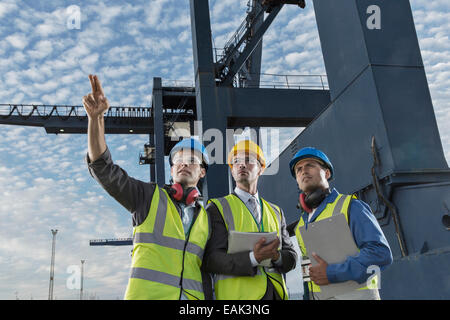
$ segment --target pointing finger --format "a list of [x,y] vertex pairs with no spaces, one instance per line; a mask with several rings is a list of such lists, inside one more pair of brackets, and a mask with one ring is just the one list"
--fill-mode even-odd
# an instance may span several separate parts
[[96,93],[97,89],[96,88],[96,84],[94,78],[94,76],[90,74],[89,77],[90,82],[92,90],[92,93]]
[[94,75],[94,78],[97,90],[100,96],[101,95],[102,95],[101,99],[103,99],[104,95],[103,89],[100,81],[96,75]]

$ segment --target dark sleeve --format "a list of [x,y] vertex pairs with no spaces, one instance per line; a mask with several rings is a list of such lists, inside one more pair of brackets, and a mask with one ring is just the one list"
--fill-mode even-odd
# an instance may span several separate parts
[[144,221],[148,214],[152,197],[155,189],[156,183],[148,183],[129,177],[125,170],[113,163],[109,148],[96,161],[91,162],[88,155],[86,157],[89,171],[91,175],[107,192],[110,195],[129,211],[132,213],[133,222],[133,226],[136,226],[140,224]]
[[282,247],[280,251],[282,258],[282,265],[277,267],[282,273],[286,273],[295,268],[297,260],[297,254],[295,250],[287,229],[287,227],[283,211],[282,211],[280,207],[281,215],[281,229]]
[[213,203],[209,203],[206,208],[206,210],[210,218],[212,229],[211,237],[206,246],[202,264],[202,268],[205,272],[217,274],[244,276],[254,276],[257,270],[256,267],[252,267],[248,251],[231,254],[227,254],[228,244],[228,233],[225,224],[219,211]]

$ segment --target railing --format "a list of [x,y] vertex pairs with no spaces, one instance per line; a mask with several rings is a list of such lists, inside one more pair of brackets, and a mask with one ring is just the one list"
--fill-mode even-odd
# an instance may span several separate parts
[[[273,88],[296,89],[306,89],[327,90],[329,89],[327,77],[326,75],[302,75],[272,74],[260,73],[260,79],[259,86],[253,86],[245,83],[245,81],[239,85],[242,87]],[[251,83],[251,79],[247,80]]]
[[[239,87],[246,87],[250,88],[254,87],[263,88],[273,88],[296,89],[306,89],[329,90],[328,80],[326,75],[299,75],[277,74],[260,73],[260,82],[259,86],[245,85],[241,84]],[[163,87],[166,86],[185,87],[194,88],[195,86],[193,80],[163,80]],[[251,82],[251,78],[247,81]]]
[[193,80],[182,80],[162,79],[162,87],[179,87],[194,88],[195,86],[195,85]]
[[[13,104],[0,104],[0,118],[7,118],[13,116],[19,116],[24,119],[26,119],[32,116],[37,116],[43,119],[46,119],[52,116],[57,116],[63,119],[66,119],[70,117],[86,117],[86,112],[83,106],[52,105],[35,105]],[[147,107],[121,107],[111,106],[105,115],[105,117],[151,117],[151,108]]]

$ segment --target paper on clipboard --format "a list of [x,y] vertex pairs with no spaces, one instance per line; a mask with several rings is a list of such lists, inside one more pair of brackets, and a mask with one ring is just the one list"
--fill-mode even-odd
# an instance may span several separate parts
[[[342,213],[329,218],[314,222],[308,224],[308,229],[304,226],[300,228],[300,232],[310,259],[313,266],[319,264],[310,253],[314,252],[329,264],[340,263],[344,262],[348,256],[353,256],[358,254],[358,249],[355,243],[346,219]],[[321,293],[315,293],[321,299],[325,299],[349,292],[366,286],[367,283],[359,284],[355,281],[345,281],[347,282],[337,283],[321,286]]]
[[[229,254],[241,252],[246,251],[252,251],[255,245],[260,239],[264,237],[266,239],[266,243],[269,243],[277,238],[277,232],[246,232],[230,231],[228,239],[228,249],[227,253]],[[270,259],[266,259],[259,264],[264,266],[269,267],[271,263]],[[280,244],[281,247],[281,241]]]

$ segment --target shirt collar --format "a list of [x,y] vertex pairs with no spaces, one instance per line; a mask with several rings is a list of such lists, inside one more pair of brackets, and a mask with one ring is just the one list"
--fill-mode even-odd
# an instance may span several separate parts
[[256,203],[259,204],[259,197],[258,190],[255,195],[251,195],[251,194],[243,190],[236,186],[234,190],[234,191],[239,198],[245,203],[246,203],[249,201],[250,197],[254,197],[256,199]]

